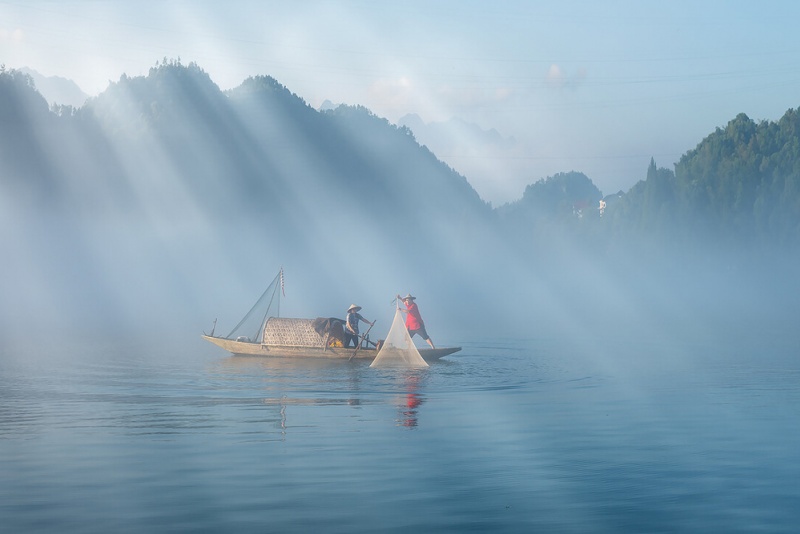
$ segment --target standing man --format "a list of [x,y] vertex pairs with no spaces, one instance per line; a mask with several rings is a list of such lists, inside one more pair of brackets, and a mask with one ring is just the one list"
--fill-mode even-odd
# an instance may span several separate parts
[[398,293],[397,298],[402,300],[406,307],[406,310],[400,310],[407,314],[406,321],[406,327],[411,338],[416,334],[418,334],[429,344],[431,348],[436,348],[428,335],[425,328],[424,322],[421,317],[418,307],[415,302],[415,297],[409,294],[402,298]]
[[365,319],[358,313],[362,308],[352,303],[347,312],[347,317],[345,327],[345,334],[344,347],[349,347],[351,339],[353,342],[353,346],[358,348],[359,338],[359,321],[362,321],[373,326],[374,323]]

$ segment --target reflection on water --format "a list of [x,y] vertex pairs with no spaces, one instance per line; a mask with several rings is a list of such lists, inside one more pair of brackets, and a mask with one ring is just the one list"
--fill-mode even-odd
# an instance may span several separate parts
[[398,424],[403,427],[408,428],[415,428],[418,424],[418,408],[424,401],[424,397],[417,391],[420,386],[420,375],[412,372],[407,371],[402,373],[405,387],[405,395],[398,397],[397,403],[399,410]]
[[[229,380],[252,392],[252,386],[257,385],[270,395],[260,401],[266,406],[278,406],[281,414],[280,427],[283,434],[287,431],[286,408],[293,406],[326,406],[345,405],[353,407],[389,402],[398,408],[397,424],[402,427],[413,428],[418,425],[418,409],[424,402],[425,369],[391,369],[387,371],[367,370],[363,362],[347,362],[320,360],[273,359],[254,357],[229,357],[220,361],[216,370]],[[383,390],[378,395],[371,386],[362,391],[362,377],[365,373],[368,377],[379,376]],[[282,392],[280,396],[271,395],[277,391]],[[448,365],[443,361],[433,365]]]
[[467,344],[463,352],[419,370],[369,369],[368,362],[225,357],[213,350],[127,345],[60,345],[61,351],[28,352],[4,347],[0,357],[0,512],[8,532],[269,531],[289,532],[460,531],[525,532],[792,531],[800,518],[792,503],[800,499],[796,481],[800,475],[800,365],[787,355],[678,345],[606,343],[601,351],[553,340]]

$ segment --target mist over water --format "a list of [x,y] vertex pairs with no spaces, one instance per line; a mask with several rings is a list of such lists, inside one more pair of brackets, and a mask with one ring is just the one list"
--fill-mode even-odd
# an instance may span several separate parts
[[[533,183],[519,202],[493,211],[464,179],[416,142],[410,130],[395,126],[359,107],[317,112],[270,77],[246,79],[240,87],[223,93],[197,65],[182,66],[178,60],[153,68],[147,77],[123,78],[81,109],[56,116],[25,78],[13,72],[2,74],[3,129],[2,240],[11,254],[1,280],[0,322],[5,337],[40,338],[56,335],[118,334],[124,332],[181,335],[209,328],[216,317],[224,329],[234,325],[282,266],[286,274],[287,294],[281,313],[296,317],[339,316],[356,301],[368,316],[389,324],[394,294],[415,293],[425,317],[444,340],[475,331],[487,336],[527,336],[540,333],[601,338],[639,332],[643,337],[751,332],[758,337],[782,337],[797,310],[796,243],[779,232],[791,227],[791,208],[773,207],[774,236],[737,240],[734,230],[744,226],[734,204],[730,233],[715,233],[711,214],[677,207],[677,193],[663,193],[681,182],[652,163],[646,180],[609,206],[603,219],[594,204],[603,196],[587,177],[574,172]],[[756,127],[738,116],[734,124],[747,134]],[[789,113],[780,128],[794,124]],[[758,236],[755,218],[749,231]]]
[[[0,242],[7,253],[0,281],[0,514],[15,531],[269,530],[298,532],[524,530],[635,532],[702,530],[790,532],[796,523],[797,478],[798,294],[796,245],[778,232],[740,241],[710,229],[706,215],[659,212],[660,228],[634,227],[636,190],[601,218],[592,204],[575,204],[565,191],[577,183],[593,201],[603,197],[587,178],[572,172],[542,183],[517,205],[493,211],[468,184],[405,131],[357,107],[317,113],[269,77],[251,79],[224,95],[197,66],[155,68],[147,78],[124,79],[72,116],[54,116],[25,84],[2,92]],[[381,333],[390,328],[396,294],[414,293],[436,346],[463,346],[465,350],[423,371],[393,373],[354,363],[232,358],[200,340],[200,332],[228,333],[282,268],[286,275],[282,317],[342,317],[353,302]],[[671,176],[653,165],[650,186]]]

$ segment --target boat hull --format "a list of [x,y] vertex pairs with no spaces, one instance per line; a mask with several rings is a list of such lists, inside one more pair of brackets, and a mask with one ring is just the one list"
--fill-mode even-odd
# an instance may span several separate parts
[[[237,356],[255,356],[289,358],[363,359],[368,360],[374,359],[377,354],[376,348],[361,348],[356,353],[355,348],[333,347],[324,348],[320,347],[301,347],[266,345],[258,343],[243,342],[204,335],[202,338]],[[461,350],[461,346],[432,349],[417,349],[425,361],[434,361]]]

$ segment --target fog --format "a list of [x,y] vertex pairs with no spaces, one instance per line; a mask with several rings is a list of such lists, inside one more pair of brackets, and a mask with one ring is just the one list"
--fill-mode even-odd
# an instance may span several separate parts
[[390,327],[396,293],[414,293],[435,343],[458,344],[468,340],[549,337],[568,340],[589,354],[610,338],[666,339],[680,337],[708,343],[722,335],[747,342],[765,341],[795,343],[799,285],[793,270],[797,256],[794,248],[766,243],[756,248],[700,237],[680,241],[660,235],[611,233],[614,205],[600,219],[593,206],[552,220],[523,223],[505,217],[480,200],[465,178],[415,141],[412,133],[356,107],[317,113],[270,79],[249,79],[239,88],[223,94],[201,69],[176,65],[154,69],[147,78],[122,79],[83,108],[61,116],[48,112],[33,90],[6,79],[2,99],[2,194],[0,198],[0,242],[6,256],[0,286],[0,335],[6,340],[33,342],[61,337],[121,339],[127,336],[167,336],[193,341],[217,319],[217,332],[229,332],[283,267],[286,280],[280,315],[288,317],[343,317],[349,304],[359,304],[365,317],[379,320],[376,331]]

